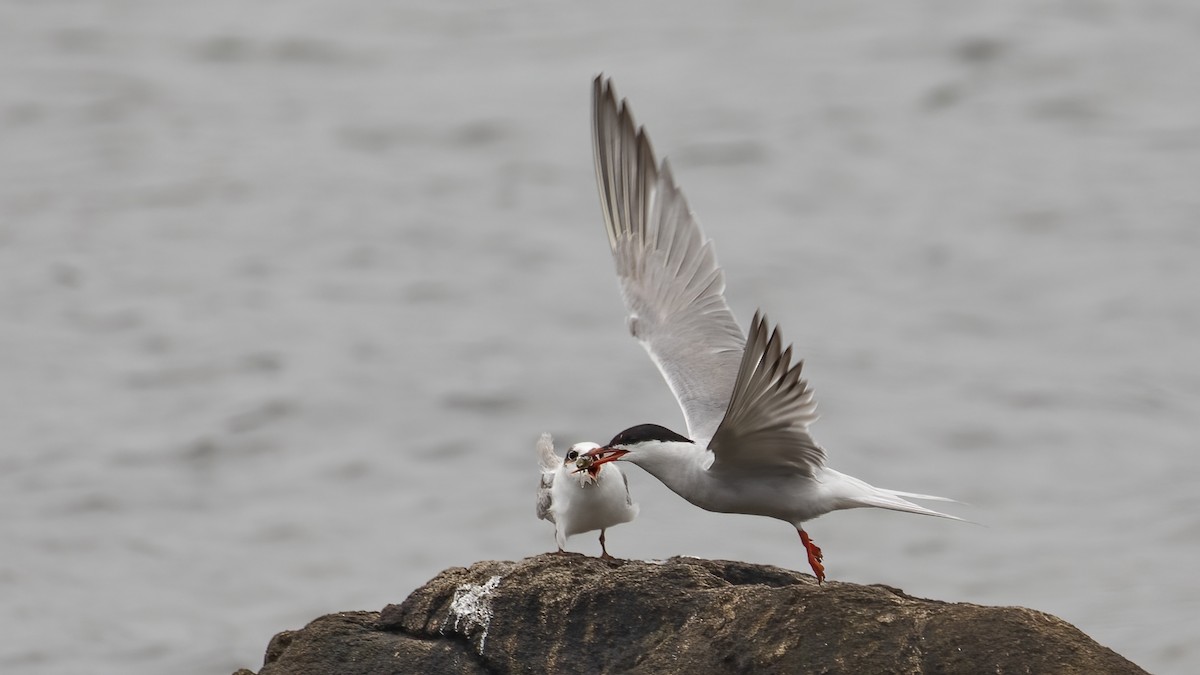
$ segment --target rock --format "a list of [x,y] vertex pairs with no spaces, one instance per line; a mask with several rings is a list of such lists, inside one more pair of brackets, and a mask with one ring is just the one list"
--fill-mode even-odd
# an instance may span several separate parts
[[833,582],[818,586],[811,576],[775,567],[679,557],[663,561],[606,561],[574,554],[546,554],[519,561],[487,561],[445,571],[397,605],[389,605],[380,612],[348,612],[323,616],[299,631],[284,631],[271,640],[260,675],[415,673],[585,673],[608,672],[661,673],[1088,673],[1143,673],[1141,669],[1062,620],[1042,612],[1016,607],[992,607],[918,599],[890,587]]

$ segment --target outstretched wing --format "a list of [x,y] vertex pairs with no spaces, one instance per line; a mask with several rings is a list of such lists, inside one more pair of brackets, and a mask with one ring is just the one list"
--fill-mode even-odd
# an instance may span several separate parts
[[717,473],[760,472],[795,472],[811,475],[825,463],[825,452],[812,438],[806,429],[817,417],[813,392],[801,375],[803,360],[791,365],[792,347],[782,350],[782,337],[777,327],[771,331],[767,318],[756,311],[727,412],[709,445],[714,454],[714,460],[709,470]]
[[554,523],[554,518],[552,510],[552,487],[557,470],[561,460],[555,453],[551,434],[543,433],[537,443],[541,472],[537,496],[536,512],[539,519],[548,520]]
[[665,160],[659,166],[644,130],[637,128],[626,101],[619,105],[610,81],[599,75],[593,83],[593,137],[596,175],[607,232],[629,318],[630,332],[639,340],[661,372],[683,410],[690,438],[702,443],[711,438],[720,423],[729,402],[745,341],[723,296],[724,278],[710,241],[703,234]]

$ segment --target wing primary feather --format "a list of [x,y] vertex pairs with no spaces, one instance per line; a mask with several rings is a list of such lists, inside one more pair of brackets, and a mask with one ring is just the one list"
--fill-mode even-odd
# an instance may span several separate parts
[[729,403],[745,340],[723,297],[724,278],[709,240],[704,236],[666,161],[657,162],[649,135],[637,125],[628,102],[618,98],[610,80],[601,74],[593,82],[593,146],[597,184],[606,230],[633,335],[642,343],[678,401],[686,420],[689,437],[702,443],[711,439]]
[[[610,246],[616,246],[616,236],[610,196],[612,192],[610,171],[606,168],[612,165],[609,156],[609,150],[603,142],[602,133],[593,133],[593,155],[597,180],[599,184],[599,196]],[[605,114],[611,94],[602,78],[596,78],[593,83],[593,96],[592,123],[595,130],[608,124]]]
[[765,314],[756,312],[727,412],[709,446],[714,451],[714,461],[709,470],[717,472],[799,472],[809,475],[824,464],[825,452],[808,434],[807,427],[815,419],[813,395],[802,376],[802,361],[792,366],[793,347],[782,348],[783,335],[777,326],[772,330]]

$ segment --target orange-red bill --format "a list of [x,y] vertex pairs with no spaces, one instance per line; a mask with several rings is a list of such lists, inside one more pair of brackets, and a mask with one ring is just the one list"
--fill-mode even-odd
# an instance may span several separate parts
[[592,467],[595,467],[612,461],[616,461],[629,452],[625,450],[601,447],[588,451],[584,456],[593,459]]
[[600,466],[604,464],[618,459],[629,452],[625,450],[605,448],[602,447],[591,450],[580,456],[576,463],[577,469],[571,473],[578,473],[582,471],[587,471],[594,477],[598,474]]

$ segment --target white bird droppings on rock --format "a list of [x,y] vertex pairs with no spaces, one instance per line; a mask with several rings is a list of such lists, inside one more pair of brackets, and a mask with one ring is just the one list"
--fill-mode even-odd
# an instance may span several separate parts
[[475,584],[462,584],[457,588],[450,606],[450,612],[455,616],[454,627],[456,631],[460,629],[461,622],[463,631],[469,631],[476,627],[483,627],[479,645],[479,654],[483,653],[492,616],[491,599],[494,592],[501,580],[500,575],[494,575],[483,585]]

